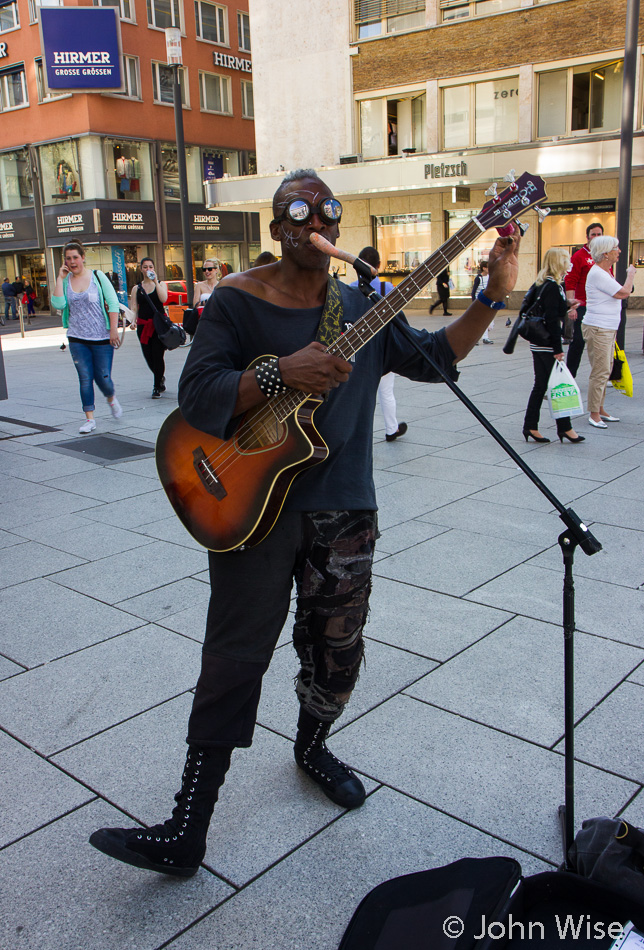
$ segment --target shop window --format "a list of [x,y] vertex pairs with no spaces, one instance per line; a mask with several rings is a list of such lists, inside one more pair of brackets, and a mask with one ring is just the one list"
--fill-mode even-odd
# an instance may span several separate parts
[[153,201],[153,190],[149,142],[142,142],[105,139],[105,163],[108,179],[108,195],[110,199],[142,201]]
[[425,0],[354,0],[355,5],[354,9],[356,33],[357,38],[361,39],[404,31],[425,26]]
[[44,103],[71,96],[71,93],[61,93],[48,91],[46,86],[42,60],[37,58],[35,62],[38,93],[38,102]]
[[0,153],[0,210],[12,210],[33,205],[33,192],[28,155],[26,148],[8,152]]
[[181,29],[183,32],[183,20],[182,15],[181,0],[146,0],[148,25],[151,27],[163,30],[167,28],[174,27]]
[[[162,158],[163,191],[165,199],[173,201],[180,199],[179,173],[176,147],[168,144],[162,146],[161,152]],[[188,186],[188,197],[190,202],[197,203],[203,203],[202,168],[199,147],[187,146],[185,150],[185,155]]]
[[249,13],[238,11],[237,16],[238,44],[240,50],[251,52],[250,23]]
[[18,28],[20,24],[19,21],[17,1],[0,7],[0,34]]
[[[174,84],[174,68],[158,62],[152,62],[153,86],[153,95],[155,103],[173,105],[174,101],[174,94],[173,90]],[[185,108],[188,105],[186,91],[186,80],[184,68],[178,67],[178,73],[182,104]]]
[[96,7],[114,7],[118,10],[120,19],[126,21],[135,22],[134,0],[93,0],[93,5]]
[[517,142],[518,136],[519,100],[517,76],[475,83],[445,87],[443,91],[443,149],[449,150],[467,147]]
[[39,8],[54,7],[59,7],[64,5],[62,0],[28,0],[29,16],[30,25],[38,22],[38,12]]
[[541,73],[538,82],[538,107],[537,136],[541,138],[615,130],[620,127],[623,78],[623,60],[618,60],[607,64],[583,65]]
[[[427,213],[405,214],[375,217],[376,233],[376,244],[381,260],[381,270],[383,278],[389,279],[394,283],[403,278],[427,258],[431,252],[431,214]],[[427,296],[430,290],[426,288],[420,295]]]
[[[524,7],[525,3],[521,0],[440,0],[440,10],[442,23],[465,18],[485,16]],[[528,5],[535,5],[546,2],[552,2],[552,0],[532,0]]]
[[200,71],[199,75],[200,97],[200,105],[201,111],[232,115],[230,84],[230,78]]
[[242,81],[241,82],[242,106],[242,116],[246,118],[254,119],[254,109],[253,86],[252,82]]
[[227,45],[227,7],[217,5],[206,0],[195,0],[195,11],[196,33],[199,38],[218,44]]
[[83,197],[80,180],[78,151],[76,141],[71,139],[38,147],[43,189],[43,198],[46,205],[55,205],[68,200],[77,200]]
[[0,71],[0,112],[3,112],[24,107],[29,106],[24,65],[10,67],[10,68]]
[[[493,245],[496,232],[492,234],[488,232],[478,237],[474,243],[466,248],[450,264],[450,275],[456,288],[452,291],[452,295],[470,297],[473,283],[481,261],[487,261]],[[445,212],[447,226],[446,231],[450,238],[478,213],[478,210],[462,210]]]
[[401,97],[384,98],[361,100],[359,104],[360,116],[360,149],[363,159],[384,157],[402,154],[405,150],[426,151],[426,94],[418,92]]
[[243,173],[240,169],[240,152],[233,150],[215,149],[217,150],[204,150],[203,155],[203,180],[215,180],[224,177],[236,177]]
[[122,71],[124,82],[124,91],[119,93],[113,93],[130,99],[141,99],[140,69],[139,58],[135,56],[122,55]]

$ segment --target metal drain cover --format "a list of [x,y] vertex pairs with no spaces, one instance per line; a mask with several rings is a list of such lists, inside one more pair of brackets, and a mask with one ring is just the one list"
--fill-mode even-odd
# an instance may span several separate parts
[[154,444],[113,434],[105,435],[90,435],[57,443],[46,443],[42,447],[58,453],[75,457],[99,464],[105,465],[117,462],[124,462],[154,456],[155,448]]

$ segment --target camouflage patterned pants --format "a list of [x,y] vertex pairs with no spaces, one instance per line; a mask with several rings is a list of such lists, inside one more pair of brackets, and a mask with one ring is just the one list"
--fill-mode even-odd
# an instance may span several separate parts
[[373,555],[377,531],[376,513],[371,511],[334,511],[305,513],[284,512],[267,538],[259,546],[243,551],[222,554],[210,553],[211,598],[202,658],[202,667],[190,720],[188,741],[195,744],[248,746],[251,742],[263,677],[288,614],[293,582],[296,586],[296,614],[292,639],[300,661],[300,671],[296,678],[296,689],[301,705],[318,720],[333,721],[340,716],[357,680],[363,653],[362,631],[367,617]]

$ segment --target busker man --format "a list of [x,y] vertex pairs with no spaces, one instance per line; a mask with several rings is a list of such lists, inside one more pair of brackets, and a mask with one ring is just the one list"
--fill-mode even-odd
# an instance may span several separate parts
[[578,370],[585,346],[585,342],[582,334],[582,320],[586,310],[586,292],[585,288],[587,275],[594,262],[589,250],[590,241],[595,237],[601,236],[605,233],[601,223],[595,222],[586,227],[587,243],[573,254],[571,260],[571,269],[564,279],[567,300],[573,302],[577,300],[580,304],[574,316],[570,315],[570,319],[574,321],[573,338],[569,345],[566,361],[567,366],[574,378]]
[[[353,364],[326,352],[327,346],[371,307],[360,292],[328,277],[329,259],[309,241],[314,232],[336,244],[342,207],[313,169],[306,169],[287,174],[274,196],[271,235],[282,247],[282,260],[222,279],[206,306],[180,382],[179,404],[187,423],[220,438],[231,436],[241,414],[261,405],[284,387],[327,397],[315,412],[315,425],[329,448],[328,459],[296,477],[276,524],[265,539],[253,547],[209,555],[211,595],[200,673],[188,726],[188,750],[182,783],[171,818],[151,828],[100,829],[89,841],[106,854],[141,868],[187,877],[195,874],[205,854],[208,825],[234,748],[251,746],[263,676],[288,613],[293,578],[298,588],[293,640],[301,666],[295,685],[300,707],[294,754],[297,765],[341,808],[357,808],[364,802],[365,788],[352,771],[326,748],[325,737],[346,706],[357,678],[363,654],[362,630],[367,616],[372,560],[377,533],[375,492],[372,475],[372,432],[376,395],[381,377],[392,370],[415,380],[439,381],[391,322],[356,354]],[[464,358],[490,323],[493,302],[503,301],[516,282],[519,237],[497,239],[489,259],[490,276],[484,300],[477,299],[446,331],[413,331],[429,353],[455,377],[454,363]],[[245,368],[263,354],[275,354],[275,361],[254,371]]]

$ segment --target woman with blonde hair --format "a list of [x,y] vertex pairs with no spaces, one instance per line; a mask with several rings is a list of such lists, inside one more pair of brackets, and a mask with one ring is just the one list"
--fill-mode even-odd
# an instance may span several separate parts
[[[566,249],[555,247],[548,250],[544,256],[542,267],[524,302],[524,308],[531,305],[538,296],[544,312],[546,325],[551,345],[530,344],[534,367],[534,386],[528,401],[524,420],[523,433],[526,443],[530,438],[539,443],[549,443],[549,439],[542,436],[539,431],[540,408],[548,386],[548,382],[555,360],[561,361],[564,357],[562,341],[562,324],[567,312],[574,314],[577,304],[571,308],[566,298],[562,282],[570,264],[570,256]],[[570,417],[556,419],[558,439],[563,443],[564,438],[571,443],[579,443],[585,440],[583,436],[578,435],[572,427]]]
[[221,262],[217,259],[206,259],[203,263],[202,268],[204,279],[194,284],[192,308],[203,307],[212,294],[215,288],[222,277]]
[[589,424],[596,428],[607,428],[607,422],[615,422],[620,420],[606,412],[604,405],[605,393],[613,362],[614,345],[621,318],[621,301],[631,295],[636,268],[632,265],[628,268],[626,280],[623,286],[611,275],[611,268],[615,266],[620,255],[617,238],[602,235],[592,239],[589,246],[590,253],[595,263],[588,272],[586,283],[587,306],[582,322],[582,332],[591,366],[588,391]]

